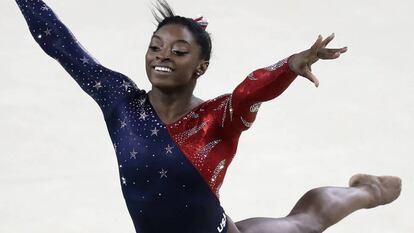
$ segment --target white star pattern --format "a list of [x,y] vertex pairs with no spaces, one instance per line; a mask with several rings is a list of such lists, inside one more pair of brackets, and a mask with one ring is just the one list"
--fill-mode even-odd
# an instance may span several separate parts
[[123,128],[127,126],[126,120],[122,121],[121,122],[121,128]]
[[155,135],[158,136],[159,128],[158,130],[155,126],[155,128],[149,131],[151,131],[151,136]]
[[[86,93],[96,101],[101,109],[116,154],[120,183],[128,204],[138,199],[149,199],[153,198],[180,203],[179,207],[183,209],[193,206],[188,198],[192,191],[191,180],[191,172],[197,176],[201,174],[209,186],[213,189],[224,176],[226,164],[222,162],[215,167],[206,167],[197,174],[195,163],[204,161],[217,142],[213,141],[204,147],[192,147],[191,141],[186,137],[193,137],[201,130],[209,130],[205,116],[211,113],[210,105],[191,111],[180,119],[176,125],[167,125],[162,122],[148,99],[148,94],[145,90],[141,89],[130,79],[122,73],[104,67],[90,54],[89,54],[55,15],[52,9],[45,5],[42,0],[16,0],[29,26],[30,33],[35,37],[35,42],[39,43],[44,51],[58,61]],[[138,205],[133,204],[132,212],[137,213],[153,214],[160,211],[154,209],[149,212],[145,203]],[[178,133],[189,147],[187,152],[174,137]],[[201,158],[197,160],[186,156],[195,154]],[[231,103],[226,103],[227,113],[231,107]],[[175,171],[178,167],[182,171],[187,171],[179,174]],[[217,182],[213,187],[209,182]],[[214,139],[208,134],[209,141]],[[175,181],[169,186],[171,179]],[[183,195],[177,196],[175,191]],[[173,228],[172,232],[179,232]],[[182,131],[186,133],[181,135]],[[191,215],[196,213],[187,213]]]
[[161,171],[158,172],[161,174],[160,178],[166,177],[167,179],[167,175],[165,174],[169,171],[163,169],[163,167]]
[[175,147],[173,147],[168,144],[166,148],[165,147],[166,153],[166,154],[171,153],[172,155],[172,149]]
[[120,87],[124,87],[125,89],[125,91],[127,91],[129,86],[130,88],[131,86],[130,82],[128,82],[124,80],[123,81],[122,79],[123,83]]
[[[134,92],[139,90],[133,81],[121,73],[106,69],[87,52],[60,20],[52,11],[53,10],[41,0],[16,0],[29,26],[30,32],[36,40],[48,54],[60,63],[70,74],[81,87],[90,95],[94,98],[104,111],[108,110],[116,100],[123,97],[127,94],[123,86],[121,91],[116,89],[125,81],[132,87],[127,90],[129,93]],[[96,90],[102,91],[103,87],[106,91],[97,95]],[[96,81],[101,81],[101,89],[99,85],[94,86]]]
[[100,90],[98,89],[103,87],[100,80],[99,83],[97,80],[95,84],[93,87],[97,89],[95,90]]
[[84,56],[82,59],[79,60],[81,60],[83,64],[85,64],[89,63],[89,59]]
[[140,118],[138,119],[143,120],[147,119],[145,118],[148,117],[148,116],[146,112],[141,112],[140,114]]
[[44,32],[46,36],[50,36],[52,31],[51,29],[47,28]]
[[141,98],[143,99],[139,99],[139,102],[141,106],[145,103],[146,99],[145,101],[145,98]]
[[139,153],[137,152],[133,149],[134,150],[130,152],[130,159],[134,158],[135,159],[136,159],[136,155]]

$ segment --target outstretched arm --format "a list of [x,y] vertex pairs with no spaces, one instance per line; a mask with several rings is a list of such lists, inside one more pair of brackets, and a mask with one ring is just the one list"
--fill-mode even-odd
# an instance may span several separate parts
[[118,100],[139,91],[134,82],[124,75],[120,73],[113,71],[103,66],[88,53],[76,39],[70,31],[58,18],[51,9],[41,0],[16,0],[19,7],[25,18],[31,33],[36,41],[47,54],[57,60],[87,94],[91,96],[98,104],[105,115],[109,113]]
[[255,119],[261,103],[275,98],[284,92],[299,74],[308,79],[318,86],[319,82],[315,76],[311,71],[311,65],[320,59],[336,59],[343,53],[347,51],[346,47],[338,49],[329,49],[325,47],[334,37],[334,33],[323,41],[320,35],[317,40],[311,48],[302,52],[293,55],[280,61],[274,65],[256,70],[247,76],[245,80],[237,86],[233,92],[226,98],[221,106],[221,123],[225,133],[230,134],[238,134],[250,127]]

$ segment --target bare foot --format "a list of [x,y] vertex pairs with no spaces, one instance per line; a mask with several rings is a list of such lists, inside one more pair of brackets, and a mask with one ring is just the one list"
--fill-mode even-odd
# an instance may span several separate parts
[[373,199],[371,203],[369,204],[367,208],[371,208],[375,207],[379,205],[384,205],[390,203],[396,199],[400,195],[401,189],[401,178],[394,176],[376,176],[364,174],[356,174],[350,178],[349,183],[349,187],[362,187],[367,188],[368,192],[372,195]]

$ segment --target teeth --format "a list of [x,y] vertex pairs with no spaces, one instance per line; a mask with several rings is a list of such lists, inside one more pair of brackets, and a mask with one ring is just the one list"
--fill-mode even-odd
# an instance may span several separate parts
[[156,71],[168,72],[172,72],[172,69],[167,67],[163,67],[157,66],[154,68]]

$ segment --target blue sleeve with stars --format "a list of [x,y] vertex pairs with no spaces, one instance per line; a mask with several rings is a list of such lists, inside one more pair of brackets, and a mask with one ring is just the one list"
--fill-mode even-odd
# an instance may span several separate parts
[[76,39],[67,27],[62,23],[51,9],[42,0],[16,0],[19,7],[25,18],[33,37],[43,50],[50,56],[57,60],[74,79],[84,91],[96,101],[102,110],[105,116],[108,115],[119,100],[129,95],[133,95],[140,91],[134,82],[124,75],[118,72],[109,69],[103,66],[88,53]]

